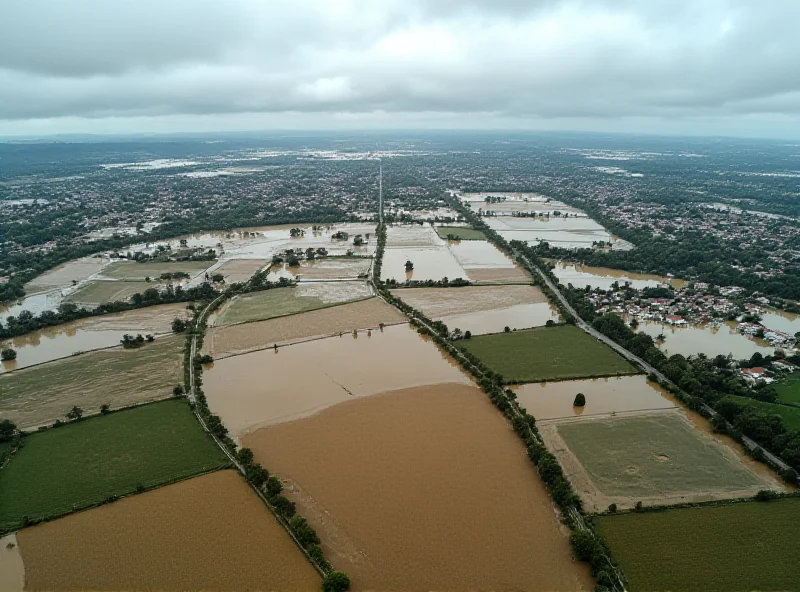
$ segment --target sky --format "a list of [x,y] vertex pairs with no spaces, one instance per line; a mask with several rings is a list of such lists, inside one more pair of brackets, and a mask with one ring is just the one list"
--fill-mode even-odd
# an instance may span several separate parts
[[556,130],[761,137],[800,139],[800,0],[167,0],[4,0],[0,25],[0,136],[43,136],[65,133],[157,133],[221,131],[404,129]]

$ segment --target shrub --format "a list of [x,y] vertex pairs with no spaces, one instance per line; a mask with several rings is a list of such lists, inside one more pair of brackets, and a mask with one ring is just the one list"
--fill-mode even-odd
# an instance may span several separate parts
[[289,525],[303,547],[307,547],[313,544],[319,545],[320,540],[316,532],[303,516],[294,516],[290,521]]
[[335,571],[328,574],[323,581],[323,592],[345,592],[350,590],[350,581],[348,576],[342,572]]
[[594,558],[597,551],[598,543],[588,531],[573,531],[570,536],[570,543],[573,551],[577,559],[587,562],[591,562]]
[[586,402],[584,393],[577,393],[574,400],[573,406],[581,407],[585,406]]
[[778,494],[774,491],[770,490],[759,490],[755,497],[755,501],[767,502],[778,498]]

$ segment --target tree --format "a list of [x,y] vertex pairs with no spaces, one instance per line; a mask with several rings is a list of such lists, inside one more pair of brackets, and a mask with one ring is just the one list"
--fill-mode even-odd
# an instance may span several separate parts
[[182,396],[184,394],[184,390],[182,385],[176,385],[173,389],[173,396],[178,397]]
[[3,361],[8,361],[15,360],[17,356],[17,351],[9,347],[0,350],[0,358]]
[[573,406],[580,407],[581,407],[585,406],[586,402],[585,397],[583,393],[577,393],[574,400]]
[[179,317],[176,317],[173,321],[171,326],[174,333],[181,333],[186,331],[188,324],[186,320]]
[[407,260],[405,264],[405,268],[406,272],[413,271],[414,267],[413,261]]
[[100,410],[101,415],[106,415],[111,412],[110,411],[110,404],[105,403],[101,405]]
[[267,481],[266,486],[266,490],[270,497],[276,496],[282,492],[283,488],[282,483],[278,477],[271,475]]
[[294,516],[290,521],[289,525],[303,547],[306,547],[311,544],[319,544],[320,540],[316,532],[303,516]]
[[511,332],[511,330],[509,326],[505,326],[504,328],[504,332],[507,333]]
[[220,273],[216,273],[211,276],[211,278],[213,282],[222,283],[226,280],[224,280],[224,275]]
[[6,441],[12,439],[16,433],[17,427],[10,419],[5,419],[0,422],[0,441]]
[[251,449],[246,447],[240,449],[237,453],[237,459],[242,465],[247,466],[251,464],[254,459],[254,455]]
[[273,502],[277,512],[282,516],[287,518],[291,518],[295,515],[296,511],[296,507],[295,503],[291,501],[284,496],[278,495]]
[[590,532],[584,530],[580,531],[573,531],[570,536],[570,540],[571,546],[575,555],[580,561],[591,562],[594,558],[598,550],[598,543]]
[[345,592],[350,590],[350,581],[348,576],[344,572],[333,571],[325,576],[323,583],[323,592]]
[[65,416],[70,420],[79,421],[82,417],[84,412],[80,407],[74,406]]
[[472,332],[468,330],[464,332],[464,339],[468,340],[471,339],[472,334],[470,333]]

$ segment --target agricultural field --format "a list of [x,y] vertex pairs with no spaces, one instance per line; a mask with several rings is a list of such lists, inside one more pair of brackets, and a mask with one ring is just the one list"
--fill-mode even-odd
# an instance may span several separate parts
[[95,280],[87,283],[66,297],[65,301],[83,305],[94,306],[109,302],[126,301],[136,293],[141,293],[150,288],[159,288],[160,284],[153,282]]
[[372,396],[386,391],[440,383],[470,384],[470,377],[431,341],[404,324],[370,332],[361,332],[355,338],[350,334],[309,341],[280,348],[276,351],[268,349],[218,360],[203,373],[204,389],[210,409],[221,418],[234,437],[260,427],[311,415],[333,405],[359,397]]
[[191,311],[187,310],[188,302],[165,304],[83,319],[77,322],[77,328],[88,331],[124,331],[142,333],[148,333],[157,335],[171,332],[171,324],[176,317],[191,318]]
[[101,270],[110,261],[106,258],[96,257],[84,257],[61,265],[44,273],[25,284],[26,294],[31,295],[50,290],[69,287],[75,281],[83,281]]
[[486,238],[483,232],[476,230],[469,226],[438,226],[436,230],[440,238],[447,240],[485,240]]
[[601,516],[594,519],[597,530],[626,574],[632,591],[669,592],[717,592],[763,590],[786,591],[797,590],[800,582],[800,564],[797,560],[797,552],[800,547],[800,531],[797,527],[800,516],[800,499],[794,498],[764,503],[752,502],[651,512]]
[[780,483],[764,471],[760,473],[742,461],[736,451],[695,427],[680,410],[667,410],[630,416],[568,421],[541,426],[543,436],[548,447],[560,460],[574,487],[591,508],[601,512],[612,502],[623,508],[632,507],[638,501],[651,505],[741,497],[755,494],[758,490],[768,488],[782,489]]
[[103,502],[110,497],[133,493],[140,487],[152,487],[227,466],[228,460],[204,432],[184,401],[178,399],[142,406],[80,421],[27,436],[23,447],[0,474],[0,530],[12,530],[22,525],[25,517],[35,520],[53,517]]
[[253,274],[267,266],[268,262],[266,259],[232,259],[226,261],[219,267],[212,272],[215,274],[222,274],[227,284],[248,281]]
[[349,400],[305,418],[266,427],[243,436],[242,444],[253,449],[256,459],[285,479],[287,493],[319,533],[326,554],[336,568],[347,572],[356,590],[475,590],[586,591],[595,588],[585,565],[572,561],[567,532],[559,522],[547,492],[514,433],[482,392],[473,386],[446,384],[420,387]]
[[518,285],[488,286],[467,286],[459,288],[418,288],[393,290],[392,294],[423,313],[431,319],[443,321],[450,329],[458,327],[463,330],[470,330],[473,335],[502,332],[505,326],[515,329],[520,329],[543,325],[549,320],[557,322],[559,318],[557,310],[551,306],[540,289],[532,286]]
[[204,348],[215,357],[219,357],[251,351],[277,344],[279,345],[316,337],[351,331],[357,329],[376,328],[380,323],[393,324],[405,322],[406,318],[396,309],[377,298],[369,299],[271,319],[228,326],[210,328],[206,335]]
[[773,383],[778,395],[778,399],[781,403],[798,406],[800,407],[800,376],[794,376],[794,375]]
[[73,406],[81,407],[87,414],[98,412],[102,404],[109,404],[114,408],[169,397],[175,385],[182,383],[183,348],[185,341],[183,337],[171,335],[159,338],[136,349],[126,350],[120,347],[73,356],[0,376],[0,419],[9,418],[22,428],[29,428],[51,423],[58,418],[62,419]]
[[147,277],[155,279],[159,278],[161,274],[166,273],[184,272],[192,276],[196,275],[212,266],[216,262],[212,261],[189,261],[177,262],[169,261],[167,262],[122,262],[114,263],[102,270],[102,275],[109,278],[122,279],[143,279]]
[[637,374],[638,370],[607,346],[591,337],[577,327],[565,325],[552,327],[543,327],[521,331],[480,336],[458,342],[459,346],[476,356],[495,372],[499,373],[507,382],[531,382],[577,378]]
[[203,475],[44,524],[25,529],[17,534],[25,568],[26,590],[30,592],[50,590],[276,590],[319,591],[320,577],[254,492],[236,472],[227,470]]
[[732,398],[742,405],[754,408],[763,413],[779,415],[790,429],[800,430],[800,407],[791,405],[768,403],[745,397],[733,396]]

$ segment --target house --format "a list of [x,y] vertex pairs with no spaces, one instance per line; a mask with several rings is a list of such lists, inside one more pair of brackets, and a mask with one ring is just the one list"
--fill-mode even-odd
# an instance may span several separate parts
[[676,326],[684,326],[688,325],[687,321],[681,316],[677,315],[665,315],[665,321],[671,325]]
[[757,379],[763,378],[766,372],[766,369],[762,367],[755,367],[751,368],[746,368],[742,370],[742,373],[752,378]]
[[773,363],[773,367],[780,370],[789,372],[793,372],[798,368],[795,365],[785,360],[774,360]]

